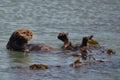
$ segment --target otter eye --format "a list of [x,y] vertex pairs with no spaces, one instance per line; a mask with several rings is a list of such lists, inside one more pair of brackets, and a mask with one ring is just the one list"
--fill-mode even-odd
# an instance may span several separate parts
[[24,34],[26,34],[26,32],[21,33]]

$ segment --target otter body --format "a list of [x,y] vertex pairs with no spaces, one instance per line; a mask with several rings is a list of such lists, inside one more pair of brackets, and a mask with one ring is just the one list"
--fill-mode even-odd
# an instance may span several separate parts
[[54,49],[50,46],[43,44],[28,44],[27,46],[30,51],[40,51],[38,50],[43,51],[50,51]]
[[[53,48],[45,44],[28,44],[28,40],[29,42],[33,37],[33,32],[31,30],[27,29],[19,29],[15,31],[14,31],[11,36],[6,46],[6,48],[10,50],[23,52],[36,51],[49,51],[53,50]],[[65,43],[63,44],[62,49],[69,50],[81,50],[82,52],[86,52],[87,48],[87,44],[89,37],[83,37],[82,43],[80,44],[73,45],[68,37],[68,33],[59,33],[58,38],[60,40]]]

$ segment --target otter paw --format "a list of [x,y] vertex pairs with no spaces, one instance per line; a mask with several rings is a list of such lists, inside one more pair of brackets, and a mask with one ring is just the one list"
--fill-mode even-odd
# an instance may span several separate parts
[[63,33],[59,33],[58,38],[59,39],[64,42],[67,40],[68,40],[68,33],[61,32]]

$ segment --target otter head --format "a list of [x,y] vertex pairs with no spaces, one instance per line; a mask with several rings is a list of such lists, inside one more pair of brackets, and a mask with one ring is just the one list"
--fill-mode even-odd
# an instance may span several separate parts
[[66,33],[62,32],[63,33],[59,33],[58,38],[60,40],[64,42],[68,42],[69,38],[68,40],[68,34],[70,33]]
[[16,39],[22,39],[28,41],[32,39],[33,35],[32,31],[28,29],[19,29],[14,32],[13,33],[11,37],[15,38]]
[[32,31],[28,29],[19,29],[15,31],[14,31],[11,36],[7,44],[7,49],[18,51],[22,51],[26,50],[27,45],[26,47],[28,41],[32,39],[33,35]]

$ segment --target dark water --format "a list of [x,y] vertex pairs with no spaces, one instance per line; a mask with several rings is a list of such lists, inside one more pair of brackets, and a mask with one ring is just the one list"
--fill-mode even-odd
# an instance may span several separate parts
[[[0,0],[0,56],[0,80],[120,80],[120,0]],[[69,32],[69,36],[73,43],[80,42],[83,36],[88,35],[94,35],[95,39],[103,46],[106,48],[111,48],[116,51],[116,54],[112,56],[104,55],[100,55],[103,57],[107,60],[111,61],[98,64],[91,65],[85,66],[78,68],[73,68],[68,65],[76,59],[68,55],[70,54],[66,55],[59,51],[47,52],[32,52],[27,55],[24,55],[24,53],[14,52],[6,50],[5,46],[11,34],[14,30],[21,28],[27,28],[31,29],[34,33],[34,39],[29,42],[32,43],[44,43],[52,46],[55,48],[59,48],[62,44],[62,42],[57,39],[57,36],[59,32]],[[50,69],[46,70],[29,70],[29,65],[36,63],[42,63],[46,64],[50,66]],[[54,67],[57,65],[61,65],[61,67],[60,68]]]

